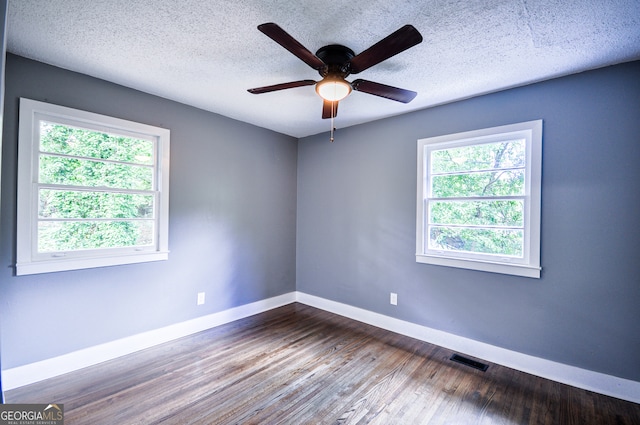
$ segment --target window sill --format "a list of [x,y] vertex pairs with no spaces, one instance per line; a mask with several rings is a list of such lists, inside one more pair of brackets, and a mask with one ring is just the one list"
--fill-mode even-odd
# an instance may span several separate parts
[[168,260],[168,252],[155,252],[149,252],[107,257],[72,258],[66,259],[43,260],[16,264],[16,275],[27,275],[54,272],[85,269],[90,268],[149,262]]
[[540,274],[541,268],[533,266],[519,264],[482,261],[447,257],[433,256],[421,254],[416,254],[416,262],[420,263],[467,269],[526,277],[533,278],[540,278]]

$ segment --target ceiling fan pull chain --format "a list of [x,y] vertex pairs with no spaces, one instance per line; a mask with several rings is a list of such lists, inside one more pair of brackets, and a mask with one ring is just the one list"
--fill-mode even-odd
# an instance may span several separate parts
[[330,142],[333,143],[334,141],[334,133],[335,129],[334,124],[334,119],[335,115],[334,108],[335,102],[332,102],[332,105],[331,110],[332,108],[331,115],[331,123]]

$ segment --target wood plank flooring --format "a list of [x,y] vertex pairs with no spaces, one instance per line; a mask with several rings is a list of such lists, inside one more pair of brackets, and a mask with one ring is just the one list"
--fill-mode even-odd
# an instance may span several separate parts
[[6,403],[64,403],[66,424],[145,424],[385,424],[617,424],[640,425],[640,405],[593,393],[492,364],[483,372],[449,360],[451,351],[310,307],[295,303],[91,367],[6,392]]

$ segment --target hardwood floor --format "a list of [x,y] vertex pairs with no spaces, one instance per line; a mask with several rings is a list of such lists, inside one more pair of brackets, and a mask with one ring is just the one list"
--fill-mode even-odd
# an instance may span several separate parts
[[66,424],[372,424],[640,424],[640,405],[585,391],[493,364],[484,372],[449,360],[451,351],[297,303],[292,304],[117,359],[7,392],[6,403],[64,403]]

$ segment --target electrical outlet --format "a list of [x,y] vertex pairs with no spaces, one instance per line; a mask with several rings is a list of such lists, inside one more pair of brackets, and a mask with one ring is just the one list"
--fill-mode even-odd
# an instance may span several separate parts
[[397,297],[397,293],[392,293],[394,292],[390,293],[390,304],[395,305],[397,305],[398,301]]
[[201,305],[205,304],[205,292],[199,292],[197,295],[197,305]]

